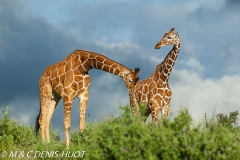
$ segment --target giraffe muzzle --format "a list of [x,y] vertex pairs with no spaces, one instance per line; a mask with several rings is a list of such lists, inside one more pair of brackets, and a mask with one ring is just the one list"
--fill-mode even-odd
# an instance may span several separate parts
[[160,49],[161,47],[161,46],[157,44],[155,47],[155,49]]

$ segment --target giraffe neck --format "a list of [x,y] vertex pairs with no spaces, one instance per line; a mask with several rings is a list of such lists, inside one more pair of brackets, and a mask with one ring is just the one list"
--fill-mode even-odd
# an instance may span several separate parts
[[160,78],[163,82],[167,82],[170,75],[172,69],[174,65],[178,55],[180,48],[180,40],[175,44],[174,45],[172,49],[165,58],[163,62],[157,66],[156,70],[155,71],[155,75]]
[[87,51],[79,50],[80,58],[80,70],[84,71],[82,72],[87,72],[91,69],[97,69],[105,71],[121,77],[123,77],[125,72],[128,72],[130,69],[123,65],[119,63],[104,56],[103,55],[92,52]]

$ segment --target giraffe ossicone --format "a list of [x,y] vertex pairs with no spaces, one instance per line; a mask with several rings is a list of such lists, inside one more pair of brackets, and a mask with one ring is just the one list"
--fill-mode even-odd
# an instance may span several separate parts
[[170,74],[178,55],[180,48],[180,41],[178,33],[174,33],[174,28],[171,28],[170,31],[166,32],[161,40],[156,44],[155,49],[159,49],[164,46],[168,46],[173,45],[172,49],[165,58],[156,68],[152,75],[148,78],[141,80],[137,82],[134,88],[130,93],[130,102],[132,110],[132,114],[136,114],[138,112],[140,104],[144,104],[146,108],[145,113],[141,113],[147,118],[150,114],[151,113],[152,114],[152,118],[153,122],[157,123],[158,121],[158,114],[160,110],[162,113],[162,118],[167,118],[170,107],[170,102],[172,94],[168,81]]
[[90,85],[90,77],[88,73],[89,70],[94,68],[95,69],[103,70],[112,74],[120,76],[123,80],[127,88],[129,93],[131,92],[134,87],[136,78],[138,79],[137,75],[140,69],[136,67],[134,71],[133,71],[125,66],[102,55],[97,53],[81,50],[76,50],[71,54],[67,57],[61,61],[50,66],[45,69],[39,81],[39,87],[40,109],[39,114],[36,121],[36,131],[41,130],[41,136],[44,141],[50,141],[49,130],[50,122],[55,108],[61,98],[63,98],[64,110],[64,126],[66,146],[69,147],[69,133],[71,121],[71,110],[73,99],[78,96],[80,103],[80,123],[80,131],[84,131],[85,127],[85,114],[89,96],[88,92]]

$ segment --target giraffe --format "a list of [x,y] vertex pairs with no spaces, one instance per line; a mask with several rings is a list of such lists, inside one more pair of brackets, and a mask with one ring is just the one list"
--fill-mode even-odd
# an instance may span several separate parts
[[170,74],[178,55],[180,48],[180,41],[179,37],[178,32],[176,33],[174,32],[174,28],[172,28],[169,32],[165,33],[165,34],[161,40],[156,44],[155,49],[159,49],[163,46],[166,46],[173,45],[172,49],[165,58],[156,68],[152,75],[150,77],[143,80],[138,81],[135,86],[130,93],[130,103],[133,115],[137,113],[139,109],[139,104],[143,104],[147,107],[144,113],[142,113],[145,117],[147,119],[151,112],[153,122],[157,123],[158,121],[158,114],[161,109],[162,117],[163,118],[167,118],[170,107],[170,101],[172,94],[168,81]]
[[69,146],[69,134],[71,119],[71,110],[73,99],[78,96],[80,105],[80,123],[79,127],[81,132],[83,132],[85,128],[85,114],[88,101],[88,92],[90,85],[90,77],[88,73],[89,69],[97,69],[101,70],[120,76],[123,80],[129,92],[133,89],[136,82],[138,78],[137,76],[140,69],[136,67],[134,71],[133,71],[123,65],[104,56],[100,54],[88,51],[82,50],[76,50],[67,57],[61,61],[50,66],[45,69],[39,81],[39,89],[40,109],[38,117],[37,115],[36,129],[37,133],[40,127],[42,140],[45,141],[50,141],[49,132],[49,127],[51,118],[53,114],[55,108],[61,98],[63,98],[64,110],[64,124],[65,138],[67,149]]

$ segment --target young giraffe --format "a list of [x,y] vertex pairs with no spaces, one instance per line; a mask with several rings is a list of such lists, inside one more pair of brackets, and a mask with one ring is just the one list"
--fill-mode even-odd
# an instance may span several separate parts
[[49,127],[51,118],[53,114],[55,108],[61,98],[63,98],[64,108],[64,126],[66,146],[69,147],[69,134],[70,126],[71,110],[73,99],[77,96],[80,102],[80,131],[83,131],[85,128],[85,113],[88,101],[88,91],[90,84],[90,77],[88,71],[93,68],[101,70],[120,76],[123,80],[129,92],[133,89],[136,82],[138,78],[137,76],[140,69],[136,67],[134,71],[133,71],[123,65],[108,58],[100,54],[82,50],[76,50],[71,54],[67,57],[61,61],[50,66],[46,68],[41,77],[39,83],[39,87],[40,109],[36,124],[36,131],[41,130],[41,135],[43,140],[50,141],[49,132]]
[[169,86],[168,81],[170,73],[173,67],[178,55],[180,48],[180,41],[178,33],[174,33],[174,28],[172,28],[169,32],[165,33],[165,34],[161,40],[156,44],[155,49],[160,49],[162,46],[166,46],[173,45],[172,49],[165,58],[163,62],[157,66],[155,70],[152,75],[148,78],[137,82],[134,89],[130,92],[130,102],[132,109],[132,114],[134,114],[138,111],[140,102],[146,106],[146,112],[142,114],[146,115],[146,120],[149,115],[151,112],[153,122],[157,123],[158,121],[158,114],[161,109],[162,114],[162,118],[167,118],[170,107],[170,101],[172,93]]

